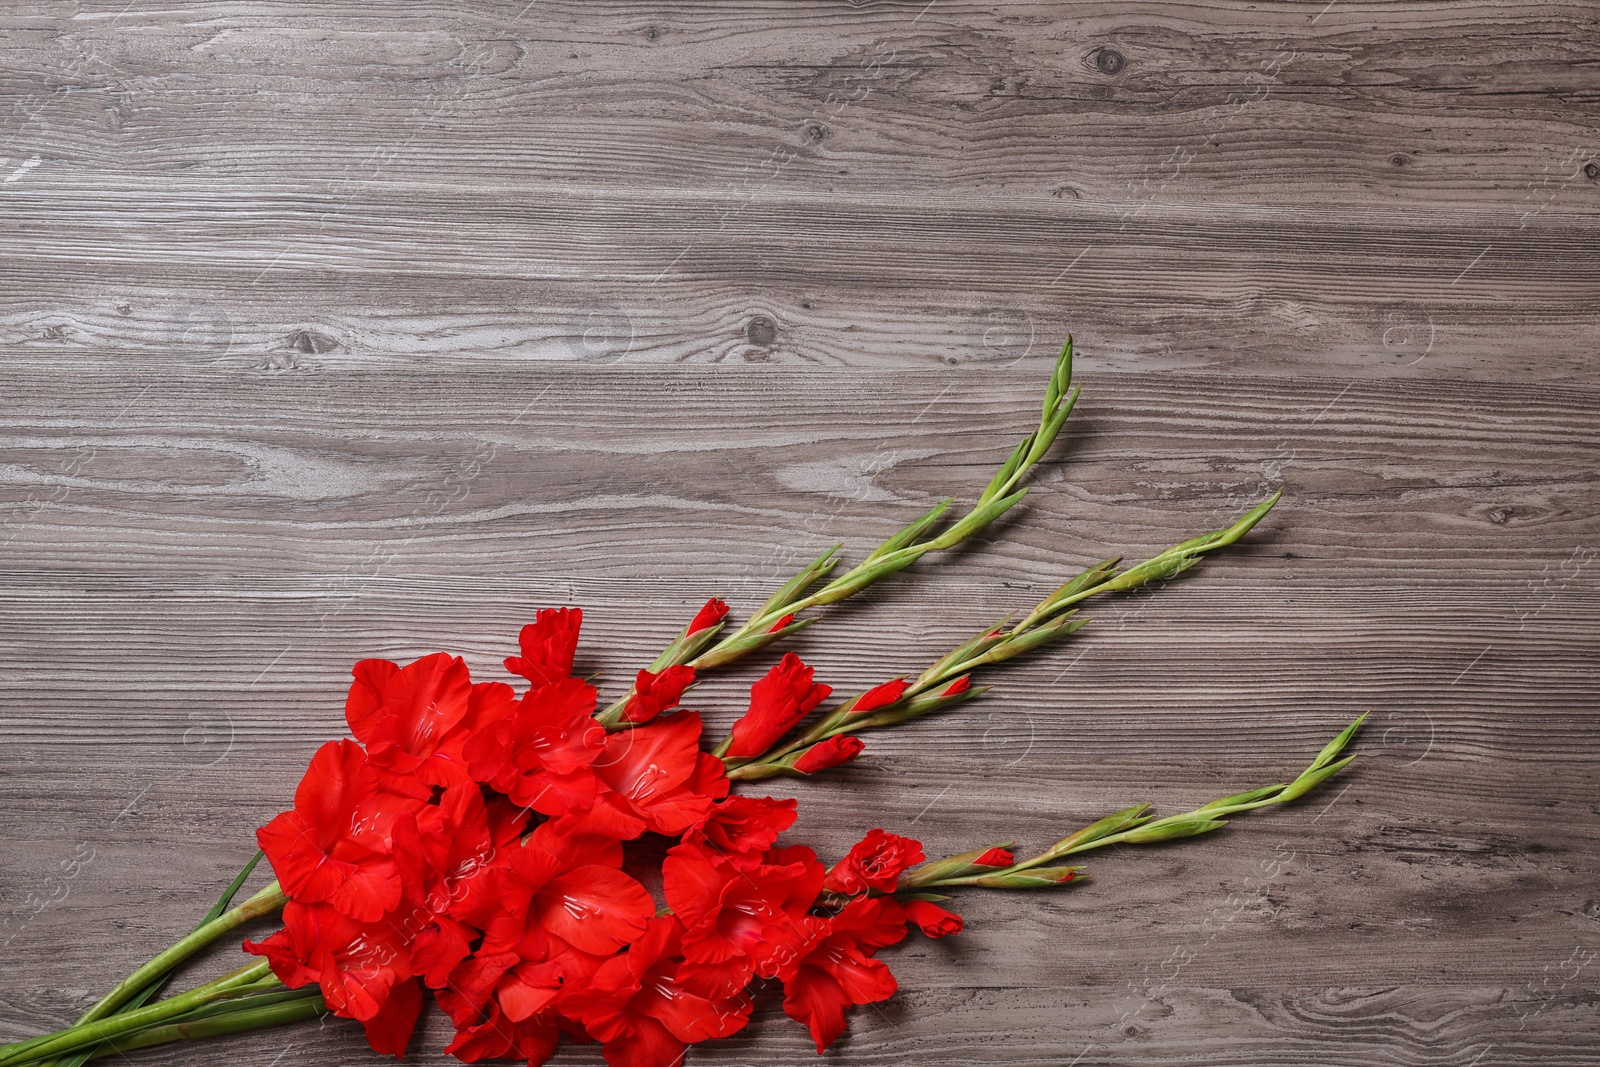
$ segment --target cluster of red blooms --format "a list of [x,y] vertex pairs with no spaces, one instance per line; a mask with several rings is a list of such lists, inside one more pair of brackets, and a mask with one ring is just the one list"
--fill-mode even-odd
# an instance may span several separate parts
[[[695,672],[682,666],[641,673],[623,716],[631,726],[610,733],[596,720],[597,690],[571,674],[581,612],[558,608],[540,612],[506,666],[530,684],[521,694],[502,682],[473,682],[462,659],[439,653],[402,667],[379,659],[357,664],[345,713],[356,740],[331,741],[314,754],[293,805],[257,833],[287,897],[283,929],[246,949],[264,957],[289,988],[316,983],[333,1014],[361,1021],[375,1050],[400,1055],[406,1049],[428,989],[456,1027],[447,1051],[468,1062],[501,1057],[544,1063],[561,1039],[600,1042],[611,1067],[663,1067],[680,1063],[688,1044],[731,1035],[747,1024],[754,991],[782,987],[784,1012],[809,1028],[820,1053],[843,1031],[850,1006],[887,999],[897,983],[875,953],[916,927],[932,938],[958,932],[962,920],[927,900],[894,898],[900,875],[924,859],[919,843],[875,829],[830,870],[805,846],[775,844],[796,818],[795,801],[730,795],[723,760],[702,750],[700,716],[676,707]],[[759,757],[828,695],[807,667],[790,654],[753,687],[750,709],[734,728],[729,758]],[[844,761],[860,750],[859,742],[824,749],[803,772]],[[727,607],[712,600],[689,631],[720,623]],[[984,861],[1004,866],[1012,857],[997,850]]]

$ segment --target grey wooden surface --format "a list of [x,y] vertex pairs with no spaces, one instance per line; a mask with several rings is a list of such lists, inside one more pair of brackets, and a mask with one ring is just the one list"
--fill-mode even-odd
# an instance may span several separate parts
[[[868,763],[803,786],[799,837],[834,854],[876,824],[950,851],[1010,835],[1030,844],[1137,799],[1171,810],[1290,773],[1348,718],[1372,708],[1356,769],[1318,797],[1189,844],[1095,856],[1092,881],[1069,892],[964,897],[965,935],[890,950],[902,994],[856,1018],[829,1063],[1600,1065],[1595,685],[1600,591],[1595,367],[1600,276],[1600,19],[1592,2],[797,3],[15,1],[0,12],[0,347],[5,361],[0,423],[0,1038],[60,1025],[197,916],[250,849],[250,831],[283,806],[313,746],[338,733],[349,664],[449,647],[489,670],[537,606],[577,602],[588,612],[582,666],[621,680],[711,593],[748,612],[791,567],[837,538],[854,556],[943,495],[970,498],[1031,415],[1059,338],[1076,334],[1084,401],[1025,508],[983,544],[884,585],[808,632],[796,647],[841,689],[908,671],[1102,554],[1147,552],[1215,525],[1281,483],[1285,502],[1248,542],[1163,591],[1099,605],[1075,642],[1002,673],[986,702],[872,741]],[[135,1063],[372,1063],[343,1023],[129,1057]],[[695,1053],[706,1065],[807,1062],[805,1037],[767,1003],[747,1033]],[[706,683],[696,700],[723,723],[754,665]],[[414,1059],[440,1063],[435,1019]]]

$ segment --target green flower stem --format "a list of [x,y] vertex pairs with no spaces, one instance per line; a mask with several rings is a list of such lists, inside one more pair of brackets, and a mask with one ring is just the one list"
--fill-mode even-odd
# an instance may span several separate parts
[[172,1042],[232,1034],[317,1018],[328,1011],[320,993],[314,986],[305,989],[253,995],[240,1000],[214,1004],[163,1024],[140,1030],[117,1040],[103,1043],[88,1051],[87,1058],[92,1059]]
[[[1134,589],[1154,580],[1173,578],[1198,562],[1204,554],[1235,543],[1267,514],[1282,496],[1277,492],[1226,528],[1190,539],[1128,569],[1119,571],[1116,557],[1096,563],[1043,599],[1020,621],[1006,629],[1009,619],[999,622],[951,651],[921,673],[896,702],[860,716],[851,712],[861,695],[854,696],[818,718],[799,736],[756,758],[727,761],[731,779],[759,780],[780,775],[796,775],[791,757],[821,741],[841,734],[891,726],[978,696],[987,689],[978,686],[954,697],[926,696],[981,668],[997,664],[1080,630],[1090,620],[1074,618],[1076,605],[1093,596]],[[722,755],[732,740],[724,739],[715,754]]]
[[216,1001],[240,997],[267,990],[277,983],[266,960],[262,960],[233,972],[205,985],[154,1004],[9,1046],[0,1051],[0,1067],[15,1067],[91,1047],[172,1019]]
[[[790,579],[745,623],[708,648],[682,634],[651,665],[652,672],[684,662],[700,671],[730,663],[789,634],[813,620],[799,620],[775,631],[773,627],[786,616],[847,599],[878,581],[908,567],[930,552],[949,550],[970,539],[1024,499],[1028,491],[1018,487],[1032,468],[1044,457],[1057,438],[1080,393],[1072,388],[1072,340],[1069,336],[1056,363],[1044,395],[1039,426],[1019,442],[983,491],[973,509],[938,535],[923,539],[941,520],[953,502],[946,499],[881,544],[857,566],[808,593],[837,566],[839,545],[828,549]],[[633,687],[596,717],[607,729],[623,728],[622,711],[635,692]]]
[[1066,857],[1114,844],[1150,844],[1204,834],[1228,825],[1224,817],[1296,800],[1340,772],[1356,758],[1340,755],[1368,716],[1364,713],[1323,748],[1311,764],[1291,783],[1266,786],[1214,800],[1189,812],[1158,819],[1144,814],[1150,805],[1142,804],[1120,811],[1065,837],[1042,853],[1008,867],[974,870],[968,861],[979,852],[925,864],[907,873],[900,881],[899,890],[977,885],[995,888],[1030,888],[1037,884],[1057,884],[1062,873],[1082,870],[1051,865]]

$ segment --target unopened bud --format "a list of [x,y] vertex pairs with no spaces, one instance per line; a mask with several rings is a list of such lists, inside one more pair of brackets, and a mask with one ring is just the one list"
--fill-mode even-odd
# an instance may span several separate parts
[[1083,867],[1039,867],[1021,871],[1005,871],[980,877],[973,880],[972,884],[985,888],[1008,889],[1022,889],[1041,888],[1068,883],[1078,879]]
[[802,774],[811,774],[852,761],[865,749],[865,742],[852,735],[844,734],[830,738],[810,747],[793,759],[792,768]]

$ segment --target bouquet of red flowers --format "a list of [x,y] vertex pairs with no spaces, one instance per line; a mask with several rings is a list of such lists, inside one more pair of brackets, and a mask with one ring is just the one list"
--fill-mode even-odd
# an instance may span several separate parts
[[[875,827],[831,865],[805,845],[778,843],[796,819],[796,800],[731,793],[734,783],[814,775],[857,758],[865,733],[959,706],[984,694],[973,674],[1075,632],[1080,601],[1172,577],[1249,530],[1275,503],[1275,495],[1227,528],[1185,542],[1129,569],[1113,558],[1090,567],[1029,610],[963,642],[915,678],[895,678],[839,702],[794,653],[784,654],[751,689],[748,707],[723,740],[707,747],[699,714],[679,706],[699,674],[763,649],[815,622],[801,613],[848,597],[928,553],[960,544],[1023,499],[1022,478],[1048,451],[1074,404],[1069,343],[1052,376],[1038,429],[1019,444],[968,513],[936,534],[951,502],[938,505],[836,578],[837,548],[822,553],[736,628],[723,601],[712,598],[618,699],[601,709],[596,686],[572,673],[582,614],[575,607],[540,610],[504,666],[521,684],[474,679],[462,658],[439,652],[403,666],[380,659],[357,663],[344,710],[353,739],[328,741],[313,756],[289,809],[258,830],[259,851],[196,930],[123,981],[70,1029],[0,1048],[0,1067],[76,1067],[91,1058],[181,1039],[236,1032],[331,1014],[361,1022],[375,1051],[403,1055],[429,992],[455,1027],[447,1051],[465,1062],[507,1058],[543,1064],[562,1039],[598,1043],[611,1067],[671,1067],[691,1044],[731,1035],[745,1026],[758,996],[781,995],[783,1012],[809,1029],[820,1053],[843,1032],[850,1008],[892,997],[897,983],[879,952],[908,936],[946,937],[962,930],[962,918],[943,906],[957,888],[1038,889],[1074,884],[1083,874],[1070,857],[1105,845],[1156,843],[1218,830],[1230,815],[1297,799],[1351,762],[1342,752],[1361,720],[1341,732],[1296,779],[1222,798],[1182,814],[1155,819],[1142,804],[1113,814],[1021,859],[1006,840],[930,861],[917,841]],[[282,929],[243,946],[258,961],[182,994],[156,999],[177,965],[249,921],[281,911]],[[264,854],[277,878],[238,907],[228,907]]]

